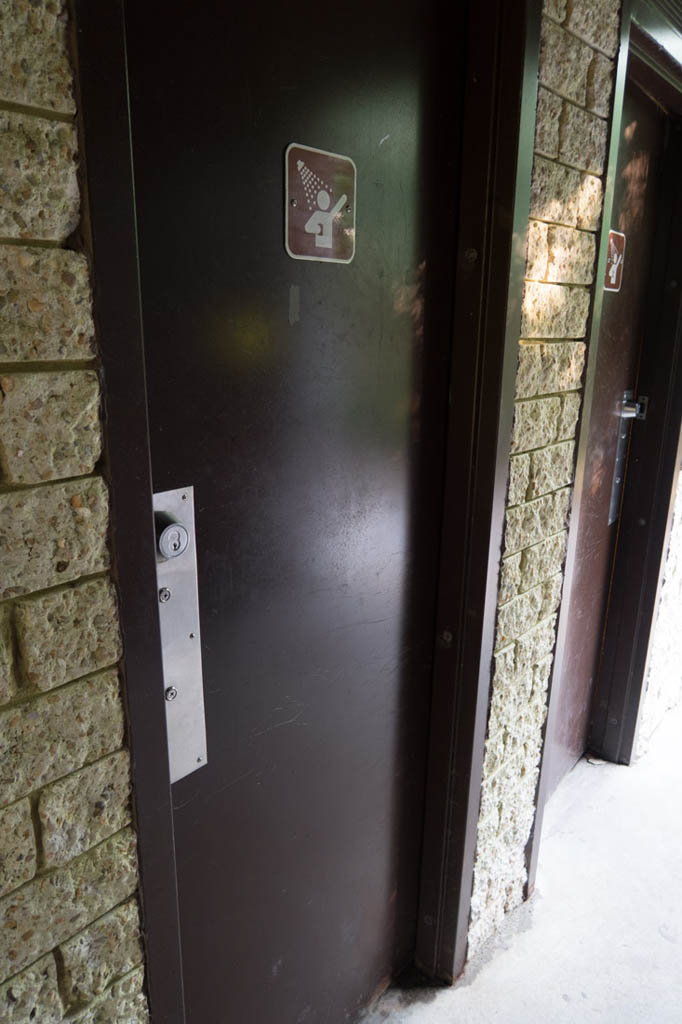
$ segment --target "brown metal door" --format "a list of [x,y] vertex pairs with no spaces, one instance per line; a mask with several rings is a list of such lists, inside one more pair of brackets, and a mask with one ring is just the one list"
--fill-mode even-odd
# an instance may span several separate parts
[[[639,422],[620,418],[624,392],[637,393],[639,363],[647,314],[647,291],[657,208],[657,189],[667,116],[630,78],[626,86],[611,226],[604,226],[625,235],[625,250],[620,290],[604,292],[597,363],[589,417],[589,431],[576,552],[570,591],[563,597],[568,603],[568,622],[562,665],[554,677],[561,681],[548,765],[550,792],[586,750],[594,683],[598,674],[620,519],[620,495],[612,493],[615,475],[627,482],[627,452],[631,431],[638,428]],[[625,460],[616,467],[619,435],[624,434]],[[615,515],[609,512],[615,496]]]
[[[209,764],[172,787],[187,1022],[195,1024],[331,1024],[349,1020],[413,955],[416,922],[449,360],[450,270],[438,247],[450,245],[457,197],[456,162],[450,162],[447,180],[436,179],[431,164],[443,138],[455,145],[463,33],[448,35],[448,65],[437,58],[432,6],[416,0],[351,1],[339,7],[165,1],[164,5],[129,3],[127,29],[143,310],[154,490],[194,485]],[[290,142],[351,156],[357,167],[356,256],[350,265],[294,261],[284,247],[284,156]],[[440,126],[427,116],[433,69],[448,71],[447,117]]]

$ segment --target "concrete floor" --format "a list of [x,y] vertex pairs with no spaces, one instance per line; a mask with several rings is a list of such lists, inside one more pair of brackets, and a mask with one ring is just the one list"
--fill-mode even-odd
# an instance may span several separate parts
[[547,806],[535,896],[511,916],[495,946],[468,966],[464,976],[453,989],[389,990],[364,1024],[535,1024],[574,1024],[597,1021],[607,1024],[682,1024],[682,708],[669,713],[649,742],[649,749],[634,766],[592,765],[584,760],[567,776]]

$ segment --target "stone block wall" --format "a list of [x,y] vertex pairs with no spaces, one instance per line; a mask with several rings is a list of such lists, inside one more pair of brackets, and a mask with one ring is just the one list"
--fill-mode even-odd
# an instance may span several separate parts
[[101,463],[100,385],[87,259],[69,240],[79,223],[78,144],[64,0],[5,0],[0,6],[0,351],[0,1024],[147,1022],[143,980],[135,838],[131,829],[130,772],[117,664],[121,656],[115,591],[108,573],[108,494]]
[[563,576],[588,323],[592,299],[614,72],[619,39],[620,0],[545,0],[542,21],[538,101],[520,346],[497,625],[469,935],[469,956],[474,955],[499,926],[505,914],[523,901],[526,878],[525,849],[532,828],[547,702]]

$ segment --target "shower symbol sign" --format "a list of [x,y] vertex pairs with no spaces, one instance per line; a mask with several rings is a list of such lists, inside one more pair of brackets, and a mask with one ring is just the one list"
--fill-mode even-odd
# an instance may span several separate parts
[[298,144],[291,143],[287,148],[285,158],[285,245],[287,253],[294,259],[324,262],[351,263],[355,253],[356,168],[352,158]]
[[626,237],[624,233],[611,230],[609,234],[604,289],[608,291],[619,292],[622,284]]

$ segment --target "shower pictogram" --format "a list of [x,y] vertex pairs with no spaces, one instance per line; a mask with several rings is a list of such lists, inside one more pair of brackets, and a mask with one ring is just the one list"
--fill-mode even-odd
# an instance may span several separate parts
[[347,196],[345,192],[330,210],[333,188],[310,169],[303,160],[299,159],[296,164],[305,191],[309,209],[314,211],[305,225],[305,231],[315,236],[315,243],[318,248],[333,249],[333,231],[335,219],[347,201]]
[[285,244],[287,252],[292,258],[316,261],[347,263],[354,258],[355,244],[356,166],[350,157],[292,143],[287,149],[285,173],[286,177]]

